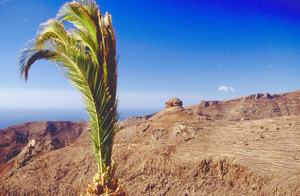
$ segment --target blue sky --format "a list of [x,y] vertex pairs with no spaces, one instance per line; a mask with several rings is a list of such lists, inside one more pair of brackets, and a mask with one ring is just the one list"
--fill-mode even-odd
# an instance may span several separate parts
[[[117,49],[120,54],[119,67],[118,92],[120,103],[120,109],[133,108],[142,108],[163,109],[166,101],[175,96],[181,99],[185,105],[197,104],[202,100],[223,100],[241,97],[250,94],[264,92],[275,93],[293,91],[300,88],[300,2],[288,0],[246,0],[242,1],[226,0],[187,0],[183,1],[169,0],[160,1],[156,0],[137,1],[131,0],[123,0],[105,1],[97,1],[102,13],[109,12],[112,16],[117,39]],[[45,61],[40,61],[34,64],[30,70],[28,82],[20,81],[16,64],[16,56],[25,43],[34,37],[39,24],[55,17],[58,10],[67,1],[55,0],[0,0],[0,38],[1,48],[0,57],[1,61],[0,84],[0,108],[74,108],[83,107],[77,92],[59,72],[57,67]]]

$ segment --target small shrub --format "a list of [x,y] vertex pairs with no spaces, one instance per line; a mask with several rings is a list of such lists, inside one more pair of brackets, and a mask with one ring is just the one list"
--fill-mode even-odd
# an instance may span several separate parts
[[262,138],[263,140],[264,137],[261,133],[260,138]]

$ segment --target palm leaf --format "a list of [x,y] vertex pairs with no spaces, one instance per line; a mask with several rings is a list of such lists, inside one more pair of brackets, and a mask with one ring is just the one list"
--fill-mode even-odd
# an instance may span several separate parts
[[[78,0],[66,4],[60,9],[57,16],[61,20],[53,19],[49,20],[41,25],[36,35],[35,42],[22,50],[19,55],[19,69],[21,77],[25,74],[25,80],[28,80],[28,72],[31,66],[35,61],[43,59],[47,60],[60,67],[61,72],[80,93],[89,117],[88,121],[91,129],[91,136],[96,160],[98,164],[98,170],[100,174],[106,173],[109,168],[113,168],[111,158],[112,153],[113,141],[116,131],[115,123],[117,118],[116,97],[117,68],[116,53],[116,44],[112,27],[111,17],[106,13],[107,24],[103,26],[103,20],[97,5],[93,0]],[[64,20],[72,23],[76,29],[66,29],[63,24]]]

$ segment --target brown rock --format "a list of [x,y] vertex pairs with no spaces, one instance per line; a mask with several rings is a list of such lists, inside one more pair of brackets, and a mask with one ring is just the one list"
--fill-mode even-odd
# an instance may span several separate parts
[[235,99],[222,101],[201,101],[199,105],[188,106],[183,108],[190,110],[199,115],[208,118],[216,120],[256,120],[261,119],[300,114],[300,91],[296,91],[292,92],[275,94],[263,93],[259,93]]
[[183,103],[181,100],[176,97],[174,97],[172,98],[165,103],[165,108],[176,107],[182,107]]
[[206,107],[213,105],[218,104],[219,101],[202,101],[201,100],[200,105]]

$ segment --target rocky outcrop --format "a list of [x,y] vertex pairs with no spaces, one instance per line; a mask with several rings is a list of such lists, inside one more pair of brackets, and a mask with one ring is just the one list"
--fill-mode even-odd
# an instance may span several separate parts
[[247,96],[231,100],[223,101],[201,101],[199,105],[205,107],[211,106],[220,103],[226,103],[241,102],[241,101],[257,99],[264,98],[271,99],[281,97],[283,97],[287,95],[287,93],[270,94],[268,93],[258,93],[254,94]]
[[218,103],[220,102],[218,101],[201,101],[199,105],[202,106],[206,107],[217,104]]
[[256,99],[263,98],[274,99],[272,98],[282,97],[287,95],[287,93],[270,94],[268,94],[270,93],[259,93],[255,94],[243,97],[242,99],[245,100]]
[[269,118],[278,117],[288,115],[295,115],[300,114],[300,91],[294,91],[294,92],[274,94],[264,93],[259,93],[235,99],[222,101],[201,101],[199,105],[190,106],[184,107],[192,112],[197,114],[206,118],[217,120],[251,120]]
[[172,98],[165,103],[165,108],[176,107],[182,107],[183,103],[181,100],[176,97],[174,97]]

